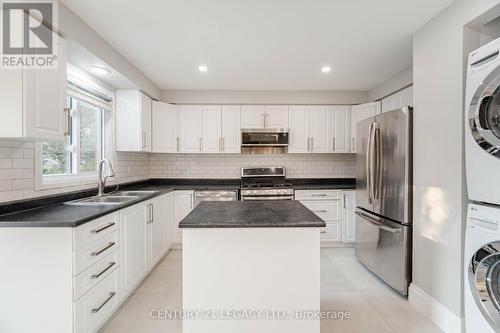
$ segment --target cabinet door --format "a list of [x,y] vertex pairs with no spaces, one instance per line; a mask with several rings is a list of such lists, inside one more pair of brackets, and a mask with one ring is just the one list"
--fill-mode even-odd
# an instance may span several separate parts
[[150,260],[149,267],[155,266],[167,251],[167,236],[169,216],[171,209],[166,195],[153,200],[148,206],[150,210],[149,237],[150,241],[149,245],[150,253]]
[[260,105],[243,105],[241,108],[241,128],[264,128],[264,117],[265,107]]
[[288,128],[288,105],[269,105],[265,107],[264,126],[266,128]]
[[180,145],[182,153],[200,153],[202,150],[203,124],[203,113],[201,105],[183,105],[179,107],[180,127]]
[[25,122],[24,136],[38,139],[57,140],[63,140],[67,126],[68,114],[65,110],[66,105],[67,87],[67,69],[66,50],[65,43],[61,39],[59,46],[58,68],[56,70],[42,69],[23,69],[23,107]]
[[356,222],[355,213],[355,200],[356,198],[355,191],[343,191],[343,203],[342,232],[343,230],[342,238],[343,242],[356,242],[356,229],[355,220]]
[[381,100],[381,112],[383,113],[388,112],[394,110],[398,108],[398,100],[397,102],[398,96],[395,94],[393,94]]
[[412,106],[414,105],[413,98],[413,86],[410,86],[406,88],[399,92],[400,96],[400,107],[408,106]]
[[289,107],[289,124],[290,128],[289,137],[289,142],[288,153],[308,153],[309,149],[309,144],[308,146],[309,138],[309,106],[293,105]]
[[330,151],[337,153],[349,153],[350,151],[349,143],[350,123],[350,106],[337,106],[333,106],[330,112]]
[[241,137],[240,114],[240,105],[223,105],[221,113],[221,152],[226,153],[241,153]]
[[204,105],[203,110],[202,149],[203,153],[216,153],[220,152],[221,144],[221,105]]
[[356,152],[356,147],[357,141],[356,142],[357,135],[356,137],[357,124],[358,122],[380,114],[381,109],[381,105],[380,100],[376,102],[368,103],[357,105],[351,107],[351,152],[354,153]]
[[167,223],[166,238],[166,252],[171,249],[176,237],[176,230],[174,222],[174,193],[172,192],[165,195],[163,205],[167,207],[166,210],[166,219]]
[[330,106],[310,106],[310,151],[313,153],[329,153],[331,144],[330,143],[329,125],[330,113]]
[[141,93],[141,103],[140,108],[141,106],[142,128],[142,151],[147,152],[151,152],[152,146],[152,100],[147,96]]
[[181,220],[193,209],[194,205],[194,195],[193,191],[174,191],[174,211],[175,217],[174,219],[176,235],[175,243],[182,243],[182,232],[178,225]]
[[399,109],[405,106],[413,106],[413,85],[406,88],[389,96],[381,100],[382,106],[382,112],[386,112],[394,110]]
[[120,212],[120,233],[121,241],[120,250],[121,254],[122,288],[125,298],[131,292],[142,279],[148,270],[147,232],[147,208],[146,204],[142,203],[125,209]]
[[177,153],[179,148],[178,145],[179,141],[178,134],[178,127],[177,106],[171,104],[155,101],[153,101],[152,108],[152,151],[160,153]]

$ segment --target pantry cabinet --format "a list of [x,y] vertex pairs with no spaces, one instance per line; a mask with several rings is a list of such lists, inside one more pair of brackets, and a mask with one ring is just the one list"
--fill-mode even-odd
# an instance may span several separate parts
[[288,105],[245,105],[241,107],[241,128],[288,128]]
[[413,106],[413,86],[410,86],[397,92],[383,99],[382,99],[381,103],[382,113],[387,112],[401,108],[405,106]]
[[66,107],[67,85],[67,62],[65,42],[61,38],[59,45],[58,65],[56,69],[3,69],[0,78],[0,99],[2,103],[0,110],[0,138],[18,138],[36,140],[57,140],[62,141],[68,133],[69,121],[69,111]]
[[152,152],[152,99],[138,90],[118,90],[116,93],[116,147],[117,151],[144,152]]
[[177,106],[172,104],[154,101],[152,103],[152,152],[159,153],[176,153],[180,151],[179,140],[179,133],[178,129],[179,127]]
[[381,110],[381,101],[376,101],[378,102],[374,102],[357,105],[351,107],[351,146],[350,153],[356,153],[357,137],[356,133],[357,129],[357,123],[361,121],[380,114]]

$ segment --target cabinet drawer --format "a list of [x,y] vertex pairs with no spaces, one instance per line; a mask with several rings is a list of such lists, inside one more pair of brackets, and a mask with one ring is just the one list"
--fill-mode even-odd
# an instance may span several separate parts
[[119,266],[119,250],[115,249],[112,253],[110,253],[96,263],[85,270],[79,274],[74,278],[74,300],[78,299],[112,272]]
[[80,250],[75,253],[74,264],[74,275],[76,275],[100,260],[119,247],[119,236],[117,231],[116,231],[92,243]]
[[301,201],[301,203],[321,218],[323,219],[336,220],[341,220],[341,213],[340,209],[341,203],[340,201],[309,201]]
[[337,190],[296,190],[295,193],[295,199],[298,200],[330,200],[335,199],[339,200],[341,197],[341,191]]
[[326,223],[326,227],[320,228],[320,239],[324,240],[335,241],[341,241],[340,224],[338,223]]
[[115,270],[107,276],[97,285],[75,303],[75,322],[74,320],[75,333],[89,333],[97,331],[110,316],[119,304],[121,295],[119,288],[119,270]]
[[119,226],[118,219],[119,221],[119,214],[110,214],[84,224],[78,227],[74,231],[74,251],[78,251],[78,250],[103,237],[117,230]]

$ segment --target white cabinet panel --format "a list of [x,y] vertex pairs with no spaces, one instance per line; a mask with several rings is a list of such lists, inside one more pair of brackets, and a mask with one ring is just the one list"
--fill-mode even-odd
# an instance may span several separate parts
[[264,119],[265,107],[261,105],[243,105],[241,108],[241,128],[264,128]]
[[201,105],[182,105],[179,107],[180,129],[180,145],[182,153],[198,153],[202,152],[203,119],[203,110]]
[[338,242],[342,241],[341,237],[340,224],[326,220],[326,226],[322,228],[320,228],[320,238],[321,240]]
[[330,152],[330,141],[329,128],[330,106],[311,106],[310,109],[310,120],[309,124],[310,128],[310,152],[315,153],[326,153]]
[[151,221],[149,224],[149,238],[150,260],[149,267],[151,268],[156,265],[159,261],[166,253],[170,247],[168,235],[171,221],[171,215],[173,211],[173,206],[172,193],[158,197],[150,202],[150,207]]
[[174,212],[175,216],[174,220],[176,235],[175,243],[182,243],[182,230],[178,226],[179,222],[188,214],[190,213],[194,206],[194,191],[174,191]]
[[356,238],[356,230],[355,205],[356,195],[355,191],[343,191],[343,205],[342,228],[342,242],[355,242]]
[[166,232],[166,251],[172,248],[176,236],[176,232],[174,222],[174,193],[172,192],[164,195],[164,199],[163,204],[167,208],[165,212],[166,216],[167,229]]
[[223,105],[221,113],[221,152],[226,153],[240,153],[241,149],[241,137],[240,114],[240,105]]
[[202,148],[202,153],[219,153],[221,146],[221,105],[203,105],[203,110]]
[[141,100],[142,122],[142,151],[147,152],[151,152],[152,146],[152,99],[145,95],[141,93]]
[[177,106],[171,104],[155,101],[153,101],[152,108],[152,135],[153,139],[152,146],[152,151],[160,153],[175,153],[179,152],[179,143],[178,126],[179,128]]
[[266,128],[288,128],[288,105],[269,105],[265,107],[264,126]]
[[357,130],[357,122],[367,119],[376,115],[380,114],[381,110],[381,104],[378,100],[377,102],[368,103],[357,105],[351,107],[351,152],[354,153],[356,152],[357,138],[356,132]]
[[121,243],[122,245],[120,249],[121,253],[122,290],[125,297],[136,287],[148,270],[147,229],[148,212],[146,204],[141,203],[125,209],[120,212],[120,223]]
[[407,106],[413,106],[413,85],[406,88],[389,96],[381,100],[382,106],[382,112],[387,112]]
[[337,153],[350,153],[350,139],[349,141],[350,133],[350,106],[343,106],[337,105],[332,107],[330,111],[330,151]]
[[115,95],[116,99],[116,147],[117,151],[124,151],[147,152],[151,152],[152,128],[152,109],[152,99],[137,90],[118,90]]
[[300,105],[293,105],[289,107],[289,124],[290,128],[289,137],[289,142],[288,153],[308,153],[309,147],[308,143],[309,141],[309,107]]

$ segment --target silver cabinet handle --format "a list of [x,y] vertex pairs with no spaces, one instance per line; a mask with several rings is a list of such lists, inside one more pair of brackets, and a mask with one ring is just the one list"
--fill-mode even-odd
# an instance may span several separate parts
[[146,147],[146,134],[143,130],[142,135],[142,146],[143,148]]
[[63,112],[66,113],[66,117],[65,126],[64,136],[71,136],[72,132],[72,127],[70,123],[71,117],[70,113],[71,109],[67,107],[63,109]]
[[346,209],[346,202],[347,198],[346,194],[343,194],[343,208]]
[[199,150],[201,153],[202,149],[202,137],[200,137],[199,140]]
[[98,229],[92,230],[91,231],[92,234],[96,234],[101,232],[115,225],[115,223],[113,222],[105,226]]
[[223,138],[219,137],[218,144],[218,151],[221,152],[222,150],[222,146],[221,139]]
[[314,140],[313,142],[314,138],[312,136],[311,139],[311,151],[314,151]]
[[307,140],[307,151],[310,151],[310,137],[308,137]]
[[109,295],[109,297],[97,308],[92,309],[91,312],[92,313],[97,313],[113,298],[116,294],[116,292],[110,292]]
[[328,211],[326,210],[315,210],[312,212],[317,213],[325,213]]
[[148,218],[147,223],[149,224],[154,222],[153,211],[153,204],[148,204]]
[[179,137],[176,137],[176,151],[179,151],[180,149],[180,141]]
[[223,137],[221,138],[222,146],[222,151],[225,151],[225,138]]
[[320,231],[320,233],[325,234],[328,232],[326,231]]
[[115,242],[110,242],[109,244],[100,250],[95,252],[93,252],[92,251],[91,256],[97,256],[104,252],[115,245]]
[[262,113],[261,117],[262,119],[262,127],[265,128],[265,113]]
[[336,149],[336,141],[334,136],[332,139],[332,150],[335,151]]
[[328,195],[324,193],[320,193],[322,194],[311,194],[311,196],[316,197],[325,197]]
[[351,151],[354,152],[356,151],[355,143],[355,139],[353,136],[351,140],[352,142],[352,144]]
[[107,271],[111,268],[117,263],[113,262],[110,262],[108,266],[103,270],[99,273],[91,276],[91,279],[97,279],[101,276]]

